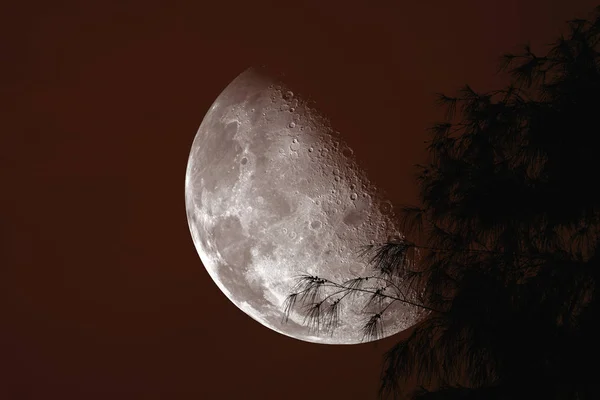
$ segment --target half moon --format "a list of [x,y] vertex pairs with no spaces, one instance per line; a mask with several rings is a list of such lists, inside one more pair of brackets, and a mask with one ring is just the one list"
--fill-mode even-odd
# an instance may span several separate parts
[[[282,334],[304,341],[331,344],[353,344],[371,340],[364,337],[361,330],[369,316],[363,308],[365,299],[360,294],[340,303],[339,326],[331,332],[312,329],[305,323],[307,315],[302,309],[293,311],[285,322],[283,302],[292,292],[298,276],[304,273],[340,282],[359,276],[372,275],[370,265],[356,253],[365,245],[385,242],[389,236],[396,234],[391,203],[385,201],[353,158],[352,151],[333,130],[328,121],[305,101],[262,70],[248,69],[232,81],[216,99],[203,120],[192,144],[186,173],[185,194],[188,222],[195,246],[206,269],[221,291],[240,309],[264,326]],[[417,322],[423,314],[418,308],[396,301],[383,315],[384,337],[406,330]]]

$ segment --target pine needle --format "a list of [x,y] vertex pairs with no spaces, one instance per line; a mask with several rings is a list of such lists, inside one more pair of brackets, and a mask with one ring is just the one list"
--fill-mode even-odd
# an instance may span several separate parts
[[366,339],[373,340],[377,340],[383,337],[383,326],[382,317],[381,313],[376,313],[371,316],[364,326],[362,330],[363,336],[363,341]]

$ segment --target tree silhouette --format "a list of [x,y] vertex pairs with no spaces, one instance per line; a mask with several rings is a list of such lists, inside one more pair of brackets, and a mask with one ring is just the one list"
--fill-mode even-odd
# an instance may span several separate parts
[[[600,333],[596,326],[600,247],[600,191],[595,183],[600,169],[600,157],[595,156],[600,143],[600,52],[600,6],[590,18],[568,21],[568,34],[558,37],[545,56],[538,56],[526,45],[522,54],[502,56],[499,70],[509,72],[512,83],[505,88],[480,94],[467,85],[452,97],[440,94],[437,100],[446,110],[446,120],[431,127],[428,163],[417,167],[421,206],[403,208],[403,237],[375,246],[368,246],[365,251],[374,272],[370,282],[364,277],[337,284],[317,277],[303,277],[285,305],[288,314],[300,298],[309,311],[309,323],[319,327],[324,320],[326,329],[336,329],[335,308],[345,297],[358,290],[369,293],[371,301],[380,306],[366,322],[364,335],[375,338],[381,333],[381,317],[395,301],[412,301],[432,312],[413,329],[409,337],[393,346],[385,355],[380,392],[380,397],[408,396],[400,389],[405,382],[415,380],[421,389],[410,394],[413,399],[583,399],[600,398],[594,379]],[[319,296],[320,288],[334,287],[340,296]],[[417,288],[418,296],[409,298],[399,287]]]

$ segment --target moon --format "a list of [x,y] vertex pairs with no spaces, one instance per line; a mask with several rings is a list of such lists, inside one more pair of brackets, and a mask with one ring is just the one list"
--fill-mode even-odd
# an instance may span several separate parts
[[[360,331],[368,318],[360,294],[340,302],[339,326],[331,332],[312,329],[306,324],[306,312],[294,309],[286,322],[283,304],[301,274],[315,275],[338,282],[372,274],[371,267],[357,252],[364,245],[383,242],[395,233],[392,204],[384,199],[355,159],[353,153],[327,120],[312,105],[262,69],[252,68],[243,72],[223,90],[204,117],[191,146],[185,178],[185,200],[188,223],[195,246],[202,262],[212,279],[229,300],[249,316],[266,327],[287,336],[308,342],[328,344],[354,344],[369,341]],[[422,314],[415,307],[396,301],[383,315],[384,337],[406,330],[417,322]]]

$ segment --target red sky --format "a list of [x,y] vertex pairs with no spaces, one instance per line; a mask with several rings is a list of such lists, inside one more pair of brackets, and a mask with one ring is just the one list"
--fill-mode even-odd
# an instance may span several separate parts
[[0,26],[1,176],[0,219],[0,399],[88,400],[101,399],[374,399],[382,354],[396,338],[358,346],[324,346],[297,341],[266,329],[232,305],[207,275],[192,244],[185,215],[183,182],[190,145],[204,114],[221,90],[239,73],[251,65],[267,63],[285,72],[299,92],[313,97],[351,145],[371,175],[398,204],[416,201],[412,165],[422,160],[424,132],[440,116],[433,103],[432,92],[451,92],[467,82],[477,90],[489,89],[503,81],[494,75],[497,57],[529,40],[535,47],[554,39],[569,18],[582,17],[597,4],[592,1],[505,0],[435,1],[246,1],[102,1],[13,2],[2,6]]

